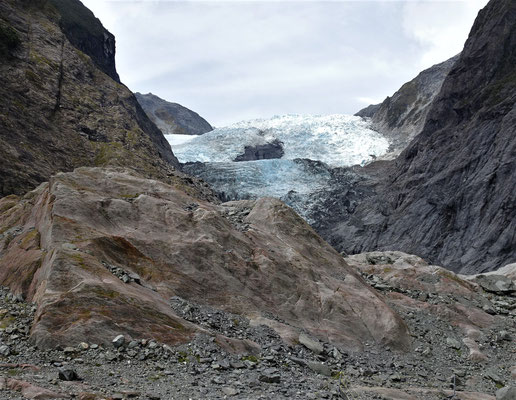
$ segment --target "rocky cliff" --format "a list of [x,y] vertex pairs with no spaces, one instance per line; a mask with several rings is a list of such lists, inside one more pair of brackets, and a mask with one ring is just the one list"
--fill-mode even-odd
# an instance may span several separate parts
[[0,49],[7,57],[0,57],[0,152],[0,196],[16,193],[20,194],[46,180],[54,173],[69,170],[82,165],[96,166],[115,165],[132,167],[149,176],[167,179],[167,175],[178,163],[162,133],[148,118],[131,92],[119,82],[114,63],[114,39],[94,16],[78,0],[20,1],[9,0],[0,2]]
[[443,82],[457,60],[459,55],[423,71],[416,78],[406,83],[393,95],[385,99],[381,104],[371,105],[355,114],[362,117],[371,118],[372,127],[390,139],[390,148],[389,157],[397,156],[423,128],[430,107],[434,99],[439,92]]
[[148,116],[161,130],[165,134],[201,135],[213,130],[212,126],[204,119],[195,112],[179,104],[166,101],[151,93],[145,94],[136,93],[136,97]]
[[[479,13],[463,51],[445,80],[439,93],[431,105],[422,131],[394,162],[368,166],[366,169],[353,171],[355,178],[353,182],[355,192],[366,186],[370,192],[351,210],[342,211],[341,221],[320,226],[320,232],[340,249],[353,253],[371,249],[398,249],[416,254],[453,270],[469,273],[493,270],[516,260],[516,139],[516,2],[509,0],[491,0],[487,6]],[[340,190],[344,193],[351,187],[345,183]]]

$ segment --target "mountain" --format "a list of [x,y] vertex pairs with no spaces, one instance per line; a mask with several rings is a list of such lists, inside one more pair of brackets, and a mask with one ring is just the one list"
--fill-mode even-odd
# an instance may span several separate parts
[[362,117],[371,118],[372,128],[381,133],[391,141],[390,156],[397,156],[423,128],[430,107],[434,99],[439,92],[446,77],[459,57],[458,55],[442,63],[433,66],[419,73],[417,77],[403,85],[396,93],[379,104],[366,107],[355,114]]
[[168,143],[158,128],[148,118],[133,95],[119,80],[115,67],[115,39],[79,0],[1,1],[0,6],[0,49],[6,56],[0,58],[0,152],[0,196],[22,193],[49,179],[51,175],[59,171],[69,171],[79,166],[99,166],[110,165],[132,167],[151,177],[166,179],[171,170],[179,165]]
[[362,170],[347,171],[354,176],[351,184],[342,183],[339,193],[332,194],[334,201],[344,200],[350,190],[355,193],[361,192],[364,196],[354,208],[338,212],[340,221],[322,222],[318,231],[340,250],[353,253],[374,249],[395,249],[419,255],[432,262],[463,273],[471,273],[494,270],[516,259],[516,87],[516,3],[511,0],[491,0],[477,17],[463,51],[445,79],[439,93],[431,104],[423,129],[395,161],[371,164]]
[[136,98],[148,116],[161,130],[166,135],[170,134],[201,135],[213,130],[212,126],[204,119],[196,113],[179,104],[166,101],[151,93],[146,94],[136,93]]

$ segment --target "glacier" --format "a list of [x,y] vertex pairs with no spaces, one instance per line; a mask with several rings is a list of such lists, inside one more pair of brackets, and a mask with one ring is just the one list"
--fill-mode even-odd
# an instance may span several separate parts
[[173,151],[180,162],[231,162],[239,155],[243,153],[246,146],[253,146],[266,144],[278,140],[283,143],[285,153],[282,159],[291,160],[298,158],[304,158],[323,162],[334,167],[366,163],[372,159],[386,153],[389,144],[386,138],[369,128],[369,123],[360,117],[340,114],[323,116],[319,115],[293,115],[275,116],[269,119],[258,119],[239,122],[227,127],[219,128],[200,136],[195,137],[186,143],[173,145]]
[[[184,165],[185,172],[200,177],[210,184],[225,200],[250,199],[261,197],[275,197],[284,201],[306,219],[314,193],[324,190],[331,178],[333,168],[364,164],[387,153],[390,142],[383,136],[369,128],[369,122],[360,117],[341,114],[334,115],[291,115],[275,116],[269,119],[258,119],[239,122],[229,126],[216,129],[200,136],[190,136],[186,142],[180,138],[167,137],[176,156]],[[284,154],[280,159],[270,159],[251,161],[232,161],[238,156],[244,153],[246,146],[264,145],[278,140],[283,144]]]

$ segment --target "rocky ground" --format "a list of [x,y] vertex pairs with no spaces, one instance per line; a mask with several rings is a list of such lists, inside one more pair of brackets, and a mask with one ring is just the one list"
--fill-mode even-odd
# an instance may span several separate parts
[[[361,271],[370,284],[383,293],[389,305],[399,313],[409,328],[413,341],[410,352],[398,352],[367,345],[363,352],[350,353],[302,334],[295,345],[286,345],[275,331],[263,325],[252,324],[244,317],[187,301],[177,296],[170,299],[170,307],[182,318],[204,328],[205,332],[196,336],[192,342],[178,346],[167,346],[152,340],[130,340],[121,335],[113,338],[112,345],[78,342],[76,346],[43,351],[33,347],[28,336],[35,310],[34,306],[13,295],[5,287],[0,289],[0,399],[34,398],[120,399],[124,398],[161,399],[444,399],[493,400],[498,389],[514,384],[516,377],[516,354],[515,339],[516,300],[512,286],[502,288],[502,292],[494,293],[438,267],[429,266],[417,257],[395,252],[348,256],[347,262]],[[514,399],[513,395],[499,391],[497,399]]]

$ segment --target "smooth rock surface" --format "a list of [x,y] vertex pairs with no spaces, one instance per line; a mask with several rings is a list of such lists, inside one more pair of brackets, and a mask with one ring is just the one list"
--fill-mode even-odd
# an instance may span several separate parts
[[[6,231],[14,226],[21,227],[16,236],[1,236],[0,245],[6,249],[0,256],[0,282],[38,304],[37,317],[31,332],[33,339],[39,346],[76,345],[82,341],[110,344],[115,335],[123,334],[128,338],[153,337],[161,342],[171,344],[190,340],[193,334],[203,329],[178,317],[165,300],[175,296],[254,318],[264,314],[279,318],[289,330],[303,329],[316,338],[353,350],[360,350],[366,341],[400,349],[407,348],[410,342],[405,324],[383,301],[381,297],[347,266],[342,257],[320,238],[300,217],[278,200],[268,199],[214,204],[190,196],[188,187],[175,187],[113,169],[79,168],[75,172],[59,174],[0,215],[0,230]],[[126,283],[111,272],[110,265],[138,274],[142,281]],[[63,248],[61,244],[72,242],[78,249]],[[243,209],[245,217],[242,221],[234,219]],[[10,200],[1,199],[0,206]]]

